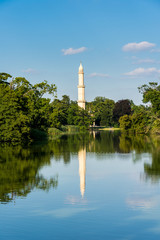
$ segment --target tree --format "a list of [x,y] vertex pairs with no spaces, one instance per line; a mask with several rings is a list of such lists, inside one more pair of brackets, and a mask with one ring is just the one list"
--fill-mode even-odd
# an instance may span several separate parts
[[0,133],[1,131],[0,137],[0,141],[20,141],[29,140],[30,127],[29,126],[29,119],[27,115],[24,111],[18,99],[15,91],[11,90],[10,91],[9,85],[4,84],[0,84]]
[[112,119],[113,115],[114,101],[106,98],[104,97],[96,97],[93,102],[89,103],[87,103],[86,109],[89,111],[94,120],[96,125],[101,126],[111,126],[113,125],[113,121]]
[[138,106],[134,113],[133,113],[131,118],[132,122],[132,127],[131,125],[132,131],[133,129],[135,133],[145,134],[149,132],[151,129],[153,121],[154,121],[152,117],[152,113],[151,109],[142,105],[140,106]]
[[120,125],[120,128],[123,130],[127,130],[131,129],[132,123],[131,116],[127,115],[122,115],[124,116],[120,117],[119,121]]
[[143,102],[146,103],[151,103],[152,108],[154,113],[159,117],[160,117],[160,85],[157,84],[159,83],[154,82],[150,82],[149,85],[142,85],[142,86],[138,88],[140,93],[144,94],[143,95]]
[[89,129],[89,127],[91,123],[91,117],[86,109],[85,111],[84,109],[79,107],[77,114],[77,116],[75,118],[75,125],[79,126],[80,130],[83,130],[81,131],[88,129]]
[[5,83],[6,84],[10,84],[7,82],[8,78],[9,78],[13,77],[9,74],[3,72],[1,73],[0,74],[0,84]]
[[114,101],[109,99],[105,99],[104,104],[104,105],[101,115],[101,119],[100,124],[101,126],[105,126],[110,127],[108,126],[113,126],[113,113],[114,105],[115,105]]
[[[56,87],[54,84],[48,85],[47,81],[34,85],[32,85],[29,81],[24,78],[19,78],[19,77],[12,80],[11,85],[4,83],[0,83],[0,129],[1,133],[0,137],[0,141],[27,141],[32,139],[30,137],[32,129],[47,130],[49,126],[49,119],[50,103],[50,99],[43,98],[43,95],[46,93],[52,94],[54,96],[56,91]],[[3,78],[8,78],[9,74],[3,75]]]
[[123,100],[119,100],[119,101],[115,103],[115,106],[113,112],[113,119],[117,124],[119,119],[119,118],[123,116],[124,115],[130,115],[131,113],[131,101],[127,99]]
[[77,121],[77,117],[79,113],[79,109],[78,105],[76,101],[71,101],[70,105],[68,109],[67,123],[70,125],[75,125],[76,121]]

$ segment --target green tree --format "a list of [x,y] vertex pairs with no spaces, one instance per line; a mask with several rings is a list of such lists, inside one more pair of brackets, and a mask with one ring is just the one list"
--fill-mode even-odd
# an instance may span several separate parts
[[120,125],[120,128],[123,130],[131,130],[135,133],[144,134],[150,133],[148,132],[150,131],[154,120],[152,116],[152,112],[151,109],[142,105],[138,106],[134,106],[134,113],[131,115],[125,115],[121,117],[120,117],[119,121]]
[[85,130],[89,129],[89,127],[91,123],[92,120],[90,115],[87,110],[85,110],[79,107],[77,116],[75,118],[75,125],[79,126],[80,130],[84,131]]
[[133,129],[135,133],[145,134],[149,133],[150,129],[151,129],[152,125],[153,122],[152,113],[151,109],[142,105],[141,106],[137,106],[137,107],[131,118],[132,122],[132,127],[131,125],[132,131]]
[[10,90],[9,85],[4,84],[0,84],[0,133],[1,131],[0,137],[0,141],[11,141],[15,142],[16,141],[20,141],[29,140],[30,136],[29,133],[30,135],[29,119],[17,97],[16,92],[12,90]]
[[101,118],[100,125],[110,127],[108,126],[113,126],[113,113],[114,105],[115,105],[114,101],[109,99],[105,99],[104,104],[104,106],[101,114]]
[[68,109],[67,123],[70,125],[76,125],[77,117],[79,113],[79,109],[78,105],[76,101],[71,101],[70,105]]
[[49,118],[50,120],[50,126],[52,127],[59,128],[64,124],[66,124],[67,114],[65,110],[64,112],[63,104],[60,100],[56,99],[52,102],[51,106],[52,108]]
[[0,84],[5,83],[6,84],[10,84],[7,82],[8,78],[9,78],[13,77],[9,74],[3,72],[1,73],[0,74]]
[[[47,81],[34,85],[30,84],[30,82],[24,78],[19,78],[19,77],[12,80],[11,84],[1,83],[0,86],[0,129],[1,133],[0,137],[0,141],[27,141],[31,139],[31,129],[47,130],[49,123],[50,103],[50,99],[43,98],[44,93],[48,93],[54,96],[56,91],[56,87],[54,84],[48,85]],[[6,79],[9,75],[5,75]]]
[[87,104],[86,108],[93,118],[95,122],[96,125],[101,126],[105,125],[106,126],[112,126],[113,124],[113,119],[112,121],[114,105],[115,104],[113,100],[108,99],[104,97],[96,97],[93,102]]
[[120,127],[122,130],[126,130],[126,131],[130,129],[131,129],[132,123],[132,121],[131,116],[125,115],[121,117],[120,117],[119,121],[120,125]]
[[152,108],[154,113],[159,117],[160,117],[160,85],[157,84],[159,83],[154,82],[150,82],[149,85],[146,85],[146,84],[138,88],[140,93],[144,94],[143,95],[143,102],[146,103],[151,103]]

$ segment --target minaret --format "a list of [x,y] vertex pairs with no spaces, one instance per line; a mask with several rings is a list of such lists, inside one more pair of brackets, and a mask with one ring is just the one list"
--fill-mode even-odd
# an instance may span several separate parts
[[85,183],[86,167],[86,149],[84,148],[82,149],[78,152],[79,165],[79,169],[80,183],[80,188],[82,198],[84,196],[85,188]]
[[84,75],[82,63],[80,63],[79,70],[79,74],[78,72],[79,78],[78,93],[78,106],[84,109],[85,109],[85,90],[84,79]]

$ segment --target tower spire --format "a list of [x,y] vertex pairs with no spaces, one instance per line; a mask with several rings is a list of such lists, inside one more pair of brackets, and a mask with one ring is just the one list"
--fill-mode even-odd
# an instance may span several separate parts
[[78,73],[79,77],[78,93],[78,106],[84,109],[85,109],[85,92],[84,77],[84,73],[83,69],[82,62],[80,62],[79,71]]

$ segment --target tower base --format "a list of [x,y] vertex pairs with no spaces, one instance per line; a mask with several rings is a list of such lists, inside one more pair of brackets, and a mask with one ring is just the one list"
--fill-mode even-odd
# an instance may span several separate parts
[[85,101],[78,101],[78,106],[84,109],[85,111]]

